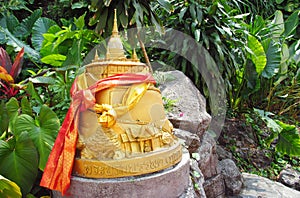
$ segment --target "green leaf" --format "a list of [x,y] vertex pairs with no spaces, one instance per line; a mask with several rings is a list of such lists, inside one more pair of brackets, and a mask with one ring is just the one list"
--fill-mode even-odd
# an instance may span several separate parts
[[0,124],[1,122],[0,127],[0,137],[3,133],[4,132],[8,130],[9,120],[7,109],[5,104],[3,100],[1,101],[0,102]]
[[275,121],[269,117],[267,116],[270,115],[274,115],[270,112],[266,112],[262,110],[254,108],[253,107],[254,111],[255,112],[256,112],[267,125],[268,128],[272,129],[272,131],[278,133],[282,131],[282,127]]
[[83,28],[85,24],[84,18],[85,18],[86,13],[85,13],[82,15],[77,19],[75,17],[74,22],[74,23],[78,29],[83,29]]
[[83,45],[81,40],[77,40],[79,41],[73,42],[73,46],[69,49],[68,54],[67,54],[65,62],[61,65],[64,66],[68,66],[75,65],[80,66],[81,64],[81,52],[83,48]]
[[273,31],[272,32],[273,37],[275,38],[279,38],[284,31],[284,21],[282,12],[279,10],[278,9],[275,13],[274,20],[272,22],[275,26]]
[[50,108],[45,105],[43,105],[38,116],[35,121],[31,116],[25,114],[21,115],[17,118],[16,125],[15,129],[17,134],[23,131],[27,131],[30,137],[38,150],[39,156],[39,169],[44,170],[49,155],[52,148],[60,126],[59,120],[54,112]]
[[281,48],[280,43],[274,41],[274,40],[270,40],[272,41],[266,43],[267,46],[265,47],[266,51],[267,63],[262,73],[262,76],[269,79],[279,72],[280,65],[281,61]]
[[82,7],[87,7],[88,6],[86,2],[81,1],[79,2],[73,3],[71,7],[72,10],[77,9],[84,8]]
[[35,146],[31,140],[28,136],[27,132],[23,132],[17,137],[12,138],[7,142],[0,140],[0,174],[9,179],[15,182],[21,189],[22,195],[26,195],[31,189],[37,176],[38,168],[38,155]]
[[298,10],[294,12],[288,17],[289,18],[285,21],[284,25],[285,29],[284,34],[286,38],[295,34],[296,30],[296,29],[298,26],[299,22],[299,18],[298,16],[300,11]]
[[187,7],[185,7],[181,9],[179,15],[179,21],[183,21],[182,20],[187,10]]
[[32,82],[29,82],[26,88],[26,91],[28,91],[32,98],[35,99],[36,99],[39,104],[43,104],[43,101],[39,95],[36,91],[34,87]]
[[19,111],[18,113],[20,107],[18,102],[16,98],[12,97],[6,104],[6,107],[9,119],[9,126],[10,130],[14,131],[15,124],[14,124],[17,117],[19,113]]
[[31,40],[32,44],[37,51],[40,51],[44,39],[43,34],[47,32],[50,27],[56,25],[55,21],[52,20],[48,18],[42,17],[41,16],[34,24],[32,30],[32,36]]
[[163,8],[167,11],[169,12],[173,12],[174,11],[174,7],[173,6],[169,1],[165,0],[158,0],[158,2],[162,7]]
[[21,198],[22,196],[20,188],[17,184],[7,179],[1,175],[0,176],[0,197],[5,198]]
[[16,27],[18,27],[19,23],[18,19],[11,13],[7,12],[5,15],[6,23],[6,27],[8,31],[13,32]]
[[55,80],[51,77],[43,76],[39,76],[34,78],[29,78],[30,82],[31,82],[35,84],[44,84],[48,85],[56,83],[55,82]]
[[279,121],[277,121],[277,125],[278,123],[282,128],[282,130],[280,134],[279,133],[279,138],[277,143],[276,146],[276,150],[284,154],[286,154],[292,157],[293,156],[300,156],[300,139],[299,132],[295,126],[286,124]]
[[50,54],[52,55],[48,55],[42,58],[41,57],[41,62],[54,66],[62,66],[63,62],[66,60],[66,56],[59,54]]
[[266,65],[267,61],[266,55],[263,48],[262,44],[253,36],[249,34],[248,37],[248,48],[251,49],[252,53],[253,54],[250,54],[251,59],[255,65],[256,71],[258,74],[259,75],[262,73]]
[[17,38],[10,32],[6,29],[5,29],[0,26],[0,32],[4,33],[6,35],[7,41],[7,45],[13,46],[15,49],[15,51],[20,51],[24,46],[24,51],[29,57],[35,61],[38,61],[39,59],[39,53],[23,42],[21,41]]
[[30,35],[34,24],[37,19],[41,17],[42,11],[41,9],[37,9],[28,17],[23,20],[20,24],[20,25],[15,28],[13,33],[16,37],[20,38],[24,38]]
[[21,101],[21,109],[23,114],[28,114],[26,115],[32,116],[32,109],[30,103],[27,98],[28,97],[23,97]]

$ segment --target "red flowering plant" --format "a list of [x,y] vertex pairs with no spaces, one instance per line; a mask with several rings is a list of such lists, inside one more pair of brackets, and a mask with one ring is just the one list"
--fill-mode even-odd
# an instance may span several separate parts
[[16,78],[17,78],[21,71],[24,53],[24,49],[23,47],[17,55],[13,64],[12,65],[11,60],[9,56],[5,50],[1,47],[0,48],[0,98],[4,98],[8,99],[14,96],[19,92],[20,88],[16,83],[15,85]]

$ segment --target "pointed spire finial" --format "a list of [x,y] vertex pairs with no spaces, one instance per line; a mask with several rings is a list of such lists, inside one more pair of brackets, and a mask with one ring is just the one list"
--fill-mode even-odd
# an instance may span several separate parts
[[96,48],[95,52],[94,61],[97,61],[99,58],[98,53]]
[[118,33],[117,18],[117,11],[118,10],[114,9],[114,21],[112,33],[112,37],[118,37],[119,36]]
[[138,63],[139,60],[137,56],[135,48],[134,47],[132,55],[132,59],[133,61],[137,61]]

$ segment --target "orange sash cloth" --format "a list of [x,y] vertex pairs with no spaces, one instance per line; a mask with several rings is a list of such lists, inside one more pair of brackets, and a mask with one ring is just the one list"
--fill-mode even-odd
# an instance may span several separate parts
[[100,80],[85,90],[78,90],[76,80],[76,78],[71,90],[72,102],[68,111],[65,119],[61,127],[47,162],[40,184],[42,186],[54,190],[60,191],[64,196],[70,186],[70,181],[75,155],[76,146],[78,134],[79,113],[85,110],[94,106],[95,102],[95,93],[102,90],[115,86],[129,85],[133,84],[142,83],[155,83],[155,81],[151,75],[147,74],[142,74],[127,73],[123,74],[119,74]]

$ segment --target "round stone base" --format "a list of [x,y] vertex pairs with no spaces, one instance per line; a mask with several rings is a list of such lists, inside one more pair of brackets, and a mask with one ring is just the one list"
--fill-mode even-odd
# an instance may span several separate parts
[[[183,194],[188,187],[189,183],[189,176],[190,158],[188,152],[184,152],[181,161],[176,165],[165,170],[149,174],[138,176],[125,177],[121,178],[105,179],[94,179],[72,176],[71,180],[71,184],[68,192],[70,195],[64,197],[85,198],[139,198],[141,197],[146,198],[150,197],[161,198],[176,198]],[[53,190],[53,198],[62,198],[61,193]]]

